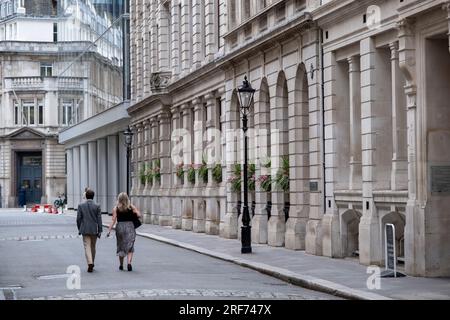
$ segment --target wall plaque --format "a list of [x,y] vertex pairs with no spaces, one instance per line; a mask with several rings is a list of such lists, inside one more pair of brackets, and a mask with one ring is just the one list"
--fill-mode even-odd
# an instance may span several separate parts
[[318,190],[318,182],[316,181],[310,181],[309,184],[309,188],[311,192],[317,192]]
[[431,174],[430,172],[431,178],[431,192],[434,193],[450,193],[450,166],[431,166]]

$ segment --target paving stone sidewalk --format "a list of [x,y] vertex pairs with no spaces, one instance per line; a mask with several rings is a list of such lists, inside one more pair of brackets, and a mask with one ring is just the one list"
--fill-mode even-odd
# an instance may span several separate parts
[[[297,285],[351,299],[377,300],[386,299],[450,299],[450,278],[425,278],[408,276],[403,278],[381,278],[381,289],[368,290],[367,282],[369,275],[366,266],[360,265],[356,260],[335,259],[307,254],[303,251],[295,251],[258,244],[252,244],[253,253],[244,255],[240,253],[240,240],[234,239],[226,239],[211,235],[189,231],[177,230],[171,228],[148,224],[144,224],[137,231],[138,235],[194,251],[244,266],[292,283]],[[112,216],[103,215],[103,222],[105,226],[109,225]]]

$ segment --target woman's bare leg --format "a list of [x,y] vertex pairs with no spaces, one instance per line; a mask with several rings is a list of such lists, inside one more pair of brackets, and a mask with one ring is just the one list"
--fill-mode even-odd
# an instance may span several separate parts
[[128,264],[131,264],[133,256],[133,252],[129,252],[127,255],[127,258]]

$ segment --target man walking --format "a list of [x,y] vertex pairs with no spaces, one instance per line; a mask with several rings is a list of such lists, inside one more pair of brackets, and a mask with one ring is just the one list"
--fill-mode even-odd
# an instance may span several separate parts
[[85,202],[78,205],[77,214],[77,225],[79,233],[83,236],[83,241],[88,268],[87,272],[92,272],[94,267],[94,263],[96,250],[96,246],[97,238],[100,238],[102,230],[102,224],[101,211],[100,206],[93,202],[94,195],[94,191],[88,188],[85,193],[86,198]]

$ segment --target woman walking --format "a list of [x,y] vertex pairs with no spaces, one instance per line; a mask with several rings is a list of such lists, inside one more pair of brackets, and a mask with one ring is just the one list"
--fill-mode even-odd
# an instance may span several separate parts
[[113,208],[112,215],[113,213],[112,221],[109,227],[107,236],[109,237],[112,228],[117,221],[116,229],[117,249],[117,254],[119,257],[120,264],[119,269],[123,271],[123,261],[125,256],[127,256],[127,261],[128,265],[127,267],[128,271],[132,271],[132,261],[134,249],[134,245],[136,234],[133,221],[141,217],[139,210],[131,204],[128,195],[123,192],[118,195],[116,207]]

